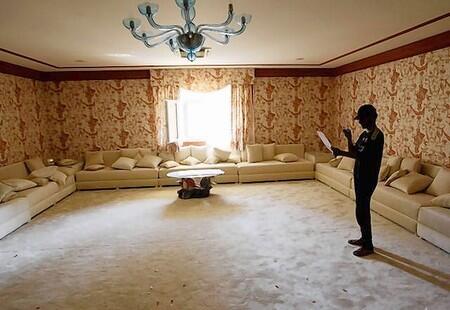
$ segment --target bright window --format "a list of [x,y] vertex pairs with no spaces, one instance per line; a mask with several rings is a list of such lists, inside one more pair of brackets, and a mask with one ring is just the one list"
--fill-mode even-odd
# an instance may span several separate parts
[[184,89],[180,89],[179,101],[167,101],[167,111],[168,137],[170,142],[178,140],[178,142],[189,141],[205,141],[208,145],[229,148],[231,140],[231,87],[228,86],[220,90],[206,93],[192,91]]

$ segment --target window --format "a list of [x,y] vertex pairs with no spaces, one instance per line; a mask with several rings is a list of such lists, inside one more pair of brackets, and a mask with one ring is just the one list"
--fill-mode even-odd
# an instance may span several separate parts
[[231,136],[231,85],[220,90],[206,93],[196,92],[184,89],[180,89],[179,101],[167,100],[167,125],[169,142],[198,141],[205,141],[208,145],[226,148],[230,148]]

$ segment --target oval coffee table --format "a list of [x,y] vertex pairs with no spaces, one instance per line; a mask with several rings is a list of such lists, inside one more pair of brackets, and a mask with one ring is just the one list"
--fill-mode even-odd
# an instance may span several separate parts
[[217,169],[199,169],[197,170],[189,170],[169,172],[167,175],[168,177],[177,178],[180,185],[181,185],[181,189],[177,191],[179,198],[183,199],[208,197],[213,184],[211,179],[219,175],[223,175],[224,171]]

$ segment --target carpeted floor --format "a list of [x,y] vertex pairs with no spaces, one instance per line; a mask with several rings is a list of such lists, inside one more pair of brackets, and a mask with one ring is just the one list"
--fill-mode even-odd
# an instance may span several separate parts
[[206,199],[178,200],[175,188],[76,192],[26,225],[0,241],[0,309],[375,309],[449,309],[450,259],[448,254],[376,214],[373,218],[374,241],[379,253],[365,259],[352,256],[353,248],[345,243],[348,238],[359,236],[354,217],[354,202],[317,181],[301,181],[252,184],[219,185],[212,190],[214,195]]

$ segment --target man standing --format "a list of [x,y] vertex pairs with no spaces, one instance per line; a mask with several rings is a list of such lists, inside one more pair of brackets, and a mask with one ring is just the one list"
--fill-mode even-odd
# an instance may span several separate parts
[[361,257],[369,255],[375,251],[373,249],[371,227],[370,200],[378,182],[378,176],[381,164],[384,142],[384,136],[380,129],[376,126],[377,113],[375,107],[370,104],[365,104],[360,107],[355,118],[365,130],[359,137],[354,145],[352,141],[352,134],[350,129],[344,129],[344,134],[347,139],[348,147],[348,152],[344,151],[332,146],[334,156],[340,155],[350,157],[355,159],[354,174],[354,182],[356,201],[356,218],[361,230],[361,239],[356,239],[348,240],[348,244],[361,247],[352,253],[356,256]]

